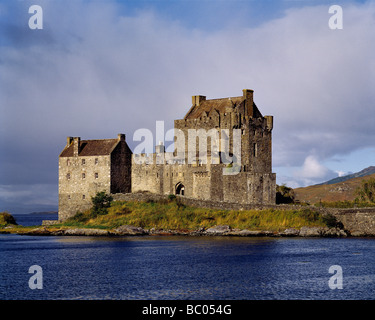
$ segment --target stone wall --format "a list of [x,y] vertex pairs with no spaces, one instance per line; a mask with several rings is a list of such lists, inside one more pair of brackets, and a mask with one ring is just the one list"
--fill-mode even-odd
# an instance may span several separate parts
[[[214,209],[221,210],[247,210],[267,208],[300,208],[300,206],[267,205],[251,204],[232,203],[223,201],[219,201],[199,199],[183,196],[177,196],[180,202],[185,205],[194,207]],[[167,200],[169,195],[165,195],[155,194],[147,192],[137,192],[139,193],[116,194],[112,194],[114,201],[150,201]]]
[[80,157],[76,156],[74,157],[59,157],[59,220],[64,220],[73,215],[78,211],[83,211],[91,207],[91,197],[97,193],[103,191],[110,194],[111,179],[110,164],[110,156],[94,156]]
[[275,174],[269,173],[240,172],[236,174],[229,175],[223,174],[223,169],[227,169],[225,164],[205,164],[201,165],[193,164],[166,164],[164,165],[155,163],[155,154],[149,156],[154,158],[153,164],[146,160],[141,164],[133,158],[132,167],[132,192],[141,192],[146,191],[158,194],[176,194],[176,189],[179,184],[184,184],[184,195],[189,198],[193,198],[218,201],[225,201],[233,203],[266,204],[275,204],[276,190],[276,181]]
[[209,200],[211,197],[211,173],[208,171],[202,171],[200,172],[195,172],[192,174],[193,180],[193,185],[192,183],[193,190],[193,194],[194,198],[200,199],[204,199]]
[[111,193],[117,193],[122,192],[124,193],[131,192],[131,163],[132,153],[125,141],[125,135],[120,135],[121,138],[120,141],[115,148],[111,153],[110,157],[111,161],[110,172],[111,177],[110,181],[110,185]]
[[[241,161],[239,161],[242,167],[242,171],[272,173],[272,138],[273,120],[272,116],[256,118],[250,118],[237,114],[234,111],[222,114],[213,113],[208,116],[205,115],[198,119],[183,119],[174,121],[175,129],[183,131],[185,158],[185,162],[188,163],[188,155],[195,155],[196,151],[200,150],[199,145],[201,142],[198,138],[196,144],[189,143],[189,129],[201,130],[205,130],[206,134],[206,140],[203,144],[207,146],[207,155],[211,156],[211,137],[209,133],[211,129],[217,129],[219,138],[224,139],[220,129],[229,129],[229,154],[234,154],[233,143],[233,129],[241,129]],[[218,151],[225,151],[221,149],[221,143],[219,143]],[[183,144],[180,140],[177,146]]]
[[[134,155],[132,159],[131,174],[131,192],[148,191],[154,193],[162,193],[160,188],[163,178],[163,171],[160,165],[157,165],[155,161],[155,154],[151,154],[150,158],[146,157],[142,157],[138,155]],[[141,159],[142,159],[142,163],[140,164]],[[137,157],[137,160],[134,158]]]
[[356,236],[375,236],[375,208],[356,208],[354,209],[332,209],[326,210],[330,213],[336,216],[337,219],[343,223],[345,229],[350,231],[351,235]]
[[[126,143],[124,134],[119,134],[118,139],[98,140],[92,140],[98,150],[84,152],[79,148],[80,142],[80,138],[74,138],[73,145],[69,136],[67,147],[63,150],[64,155],[59,157],[59,220],[64,220],[72,216],[78,211],[84,211],[91,207],[91,197],[95,196],[97,192],[116,193],[121,192],[125,193],[131,191],[131,151]],[[67,156],[66,152],[72,146],[75,150]],[[109,150],[103,150],[103,145],[106,147],[110,146]],[[80,145],[87,144],[86,140]]]
[[276,190],[275,186],[276,180],[275,174],[241,172],[236,175],[223,175],[223,200],[234,203],[260,204],[275,204]]

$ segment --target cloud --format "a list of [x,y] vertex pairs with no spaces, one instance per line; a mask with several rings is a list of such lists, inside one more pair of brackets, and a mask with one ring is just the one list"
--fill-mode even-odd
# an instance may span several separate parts
[[[3,185],[57,184],[57,157],[65,144],[66,136],[80,136],[84,139],[117,137],[117,133],[126,133],[128,142],[133,150],[136,144],[132,140],[133,132],[142,127],[155,131],[155,121],[164,119],[166,131],[173,126],[173,120],[182,118],[190,107],[192,95],[201,94],[211,98],[241,95],[244,88],[255,89],[255,101],[263,114],[274,114],[273,151],[274,167],[301,166],[300,178],[311,182],[321,174],[330,175],[318,164],[338,154],[342,155],[363,147],[374,146],[375,124],[372,114],[375,100],[374,84],[375,66],[375,5],[371,2],[344,6],[344,30],[332,30],[328,28],[329,11],[326,5],[292,8],[256,26],[246,25],[243,13],[239,16],[242,22],[231,24],[220,15],[220,28],[211,28],[216,24],[211,21],[207,30],[197,24],[192,27],[183,23],[182,19],[162,14],[155,9],[143,9],[128,11],[120,3],[98,1],[90,2],[78,1],[40,1],[44,14],[44,30],[29,30],[27,26],[27,2],[12,2],[12,6],[0,13],[4,17],[0,31],[2,40],[0,48],[0,149],[0,180]],[[231,11],[231,18],[235,17],[239,9]]]
[[293,175],[294,181],[294,185],[304,186],[309,185],[315,184],[329,180],[335,177],[337,177],[337,173],[329,169],[320,163],[316,157],[312,155],[306,156],[306,158],[301,168],[295,171]]
[[338,171],[334,171],[337,173],[338,177],[342,177],[353,173],[351,172],[347,172],[339,170]]
[[330,171],[327,168],[320,164],[316,158],[316,157],[312,156],[308,156],[305,160],[303,165],[300,171],[299,170],[299,175],[305,178],[323,178],[328,175],[326,174]]

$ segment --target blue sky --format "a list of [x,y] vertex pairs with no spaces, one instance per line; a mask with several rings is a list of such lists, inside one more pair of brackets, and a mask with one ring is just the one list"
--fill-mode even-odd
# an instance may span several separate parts
[[[173,127],[173,120],[182,118],[190,107],[192,95],[205,95],[208,99],[241,95],[244,88],[254,89],[254,100],[263,114],[274,115],[273,148],[273,170],[277,175],[277,182],[296,187],[319,183],[340,175],[358,171],[375,163],[375,118],[374,114],[375,88],[375,1],[283,1],[195,0],[177,1],[155,0],[151,1],[13,0],[0,2],[0,155],[0,209],[16,213],[56,209],[58,198],[58,156],[65,144],[67,136],[79,136],[83,139],[113,138],[124,132],[132,149],[138,144],[132,140],[133,132],[141,127],[155,131],[155,122],[164,119],[166,130]],[[35,3],[43,8],[43,30],[32,30],[28,27],[29,7]],[[332,30],[327,26],[331,15],[327,11],[332,4],[341,5],[343,12],[343,30]]]

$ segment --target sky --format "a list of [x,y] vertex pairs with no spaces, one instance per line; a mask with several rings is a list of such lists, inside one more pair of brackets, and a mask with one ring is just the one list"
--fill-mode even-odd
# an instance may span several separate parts
[[[156,121],[165,121],[165,131],[173,127],[173,119],[182,119],[191,106],[191,95],[203,95],[210,99],[242,95],[242,89],[253,89],[255,102],[263,115],[274,115],[273,144],[273,171],[277,176],[277,182],[294,188],[323,182],[335,177],[359,171],[375,163],[375,1],[221,0],[152,0],[148,1],[122,0],[91,1],[79,0],[6,0],[0,2],[0,208],[15,214],[58,209],[58,157],[65,145],[67,136],[78,136],[82,139],[116,138],[118,133],[124,133],[132,151],[139,142],[132,141],[136,129],[145,128],[155,132]],[[33,4],[42,8],[42,20],[35,20],[35,11],[28,12]],[[340,6],[342,15],[328,10],[333,5]],[[29,28],[34,25],[42,22],[42,29]]]

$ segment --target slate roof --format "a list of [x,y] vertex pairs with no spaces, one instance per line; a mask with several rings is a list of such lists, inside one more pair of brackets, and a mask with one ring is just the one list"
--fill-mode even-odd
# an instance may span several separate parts
[[[98,140],[80,140],[79,156],[93,156],[110,155],[116,146],[119,141],[118,139],[102,139]],[[64,149],[60,155],[60,157],[73,157],[74,141],[69,146]]]
[[[246,99],[242,96],[237,97],[223,98],[217,99],[205,100],[200,102],[199,106],[193,106],[188,112],[183,119],[196,119],[202,116],[204,112],[208,115],[211,111],[215,110],[216,112],[223,113],[227,112],[227,107],[235,108],[241,105]],[[261,115],[254,102],[253,104],[254,111],[257,117]]]
[[241,95],[241,97],[214,99],[201,101],[199,106],[196,106],[190,110],[189,111],[184,118],[185,119],[194,119],[199,118],[205,111],[207,115],[208,114],[213,110],[215,110],[220,113],[224,113],[226,108],[228,107],[232,107],[235,105],[242,103],[245,99]]

